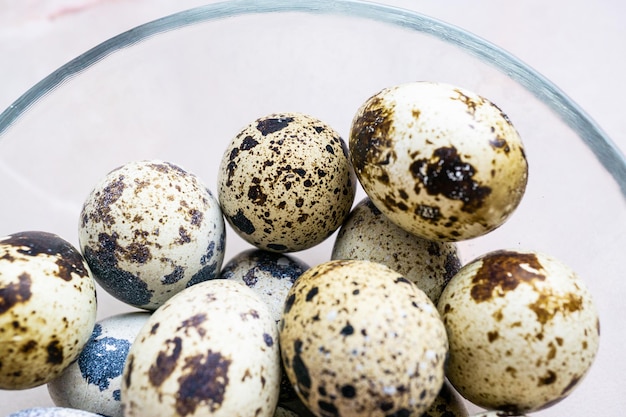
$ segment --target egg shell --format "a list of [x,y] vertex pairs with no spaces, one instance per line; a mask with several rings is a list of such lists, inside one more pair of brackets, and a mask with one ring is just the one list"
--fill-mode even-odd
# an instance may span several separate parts
[[450,346],[446,375],[461,395],[482,408],[521,413],[535,411],[549,406],[565,398],[583,379],[593,362],[599,345],[599,317],[590,293],[582,280],[568,267],[552,256],[534,251],[510,250],[499,250],[484,255],[464,266],[450,282],[442,294],[437,305],[447,329]]
[[281,407],[277,407],[274,413],[273,417],[298,417],[300,416],[296,413],[290,410]]
[[216,277],[222,266],[225,248],[225,223],[217,200],[199,178],[174,164],[158,160],[129,162],[106,175],[93,189],[86,199],[80,215],[79,236],[80,247],[91,268],[98,283],[114,297],[132,306],[152,311],[179,291],[196,283]]
[[60,376],[49,382],[47,387],[51,398],[56,406],[80,409],[108,417],[124,417],[121,405],[121,383],[123,370],[130,347],[139,331],[150,316],[150,312],[130,312],[111,316],[97,322],[90,338],[76,361],[71,364]]
[[5,417],[99,417],[99,415],[97,414],[77,409],[62,407],[33,407],[13,412]]
[[447,340],[444,326],[434,305],[424,292],[401,275],[382,264],[361,260],[334,260],[314,266],[301,275],[289,291],[280,325],[280,343],[283,362],[289,378],[302,401],[316,415],[362,416],[419,415],[428,409],[441,389],[444,379],[444,362],[447,350]]
[[123,375],[122,400],[125,417],[158,415],[177,416],[250,416],[267,417],[273,415],[278,399],[280,380],[280,357],[276,324],[264,302],[250,288],[232,280],[216,279],[197,284],[180,292],[155,311],[139,333],[130,350]]
[[331,259],[355,259],[368,260],[384,264],[398,272],[414,283],[429,296],[432,301],[436,304],[443,289],[461,266],[455,243],[434,241],[411,234],[393,223],[366,197],[355,206],[337,234],[331,254]]
[[487,411],[474,414],[470,417],[526,417],[526,415],[524,414],[511,413],[503,411],[497,411],[491,410],[493,411]]
[[219,277],[225,279],[231,279],[246,285],[258,294],[268,307],[277,324],[280,320],[285,299],[288,291],[296,280],[309,266],[299,259],[293,256],[256,249],[251,249],[242,252],[233,257],[223,268]]
[[469,415],[468,411],[463,398],[456,391],[446,379],[439,393],[427,411],[419,417],[468,417]]
[[240,131],[230,142],[223,156],[218,173],[218,198],[225,216],[235,231],[245,240],[260,249],[278,252],[295,252],[313,247],[327,238],[338,229],[350,210],[356,193],[356,177],[350,163],[346,144],[336,131],[325,123],[311,116],[299,113],[281,113],[268,115],[254,121]]
[[0,238],[0,389],[25,389],[43,385],[57,376],[77,358],[88,339],[95,325],[97,308],[96,285],[87,264],[79,251],[66,240],[52,233],[36,231],[24,231]]
[[352,122],[349,141],[351,159],[357,176],[364,190],[378,208],[397,225],[410,232],[433,240],[460,241],[483,235],[502,225],[520,203],[526,188],[528,166],[520,136],[509,119],[495,104],[473,92],[450,84],[431,82],[412,82],[383,89],[368,99],[358,110]]

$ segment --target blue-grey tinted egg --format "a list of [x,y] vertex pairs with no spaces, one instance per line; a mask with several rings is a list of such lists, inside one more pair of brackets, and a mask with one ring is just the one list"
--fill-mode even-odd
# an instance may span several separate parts
[[130,347],[139,331],[150,316],[149,312],[134,312],[121,314],[109,317],[98,322],[95,327],[91,337],[85,346],[77,360],[58,377],[48,384],[48,391],[55,405],[62,407],[69,407],[88,411],[109,417],[123,417],[121,406],[121,379],[124,366]]
[[97,184],[85,200],[80,216],[79,229],[79,239],[80,247],[96,279],[103,289],[120,300],[130,305],[152,311],[179,291],[196,283],[215,278],[221,269],[225,246],[225,224],[218,201],[198,177],[169,162],[152,160],[130,162],[112,171]]
[[225,265],[220,274],[220,278],[235,280],[245,284],[257,293],[267,304],[276,322],[280,320],[285,299],[288,291],[298,277],[307,269],[308,265],[293,256],[260,250],[251,249],[240,253],[233,258]]
[[26,409],[24,409],[10,414],[6,417],[100,417],[96,414],[76,409],[61,407],[35,407]]

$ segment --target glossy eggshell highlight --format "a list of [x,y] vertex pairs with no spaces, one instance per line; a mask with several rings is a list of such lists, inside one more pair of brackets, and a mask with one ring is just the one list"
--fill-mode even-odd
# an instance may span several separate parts
[[79,251],[63,238],[47,232],[27,231],[0,238],[0,389],[25,389],[42,385],[56,377],[76,359],[89,338],[96,322],[97,301],[96,296],[96,285],[87,264]]
[[417,285],[436,304],[441,293],[449,281],[460,268],[461,264],[458,254],[456,244],[452,242],[440,242],[427,239],[412,234],[399,227],[392,222],[366,197],[355,206],[337,234],[331,254],[331,259],[355,259],[368,260],[384,264],[398,272]]
[[278,252],[295,252],[313,247],[327,238],[339,227],[351,209],[356,191],[356,177],[350,163],[346,145],[338,133],[325,123],[311,116],[299,113],[281,113],[268,115],[254,121],[240,131],[230,142],[223,156],[218,172],[218,197],[226,218],[233,228],[243,239],[260,249]]
[[349,142],[351,160],[358,178],[365,191],[379,209],[397,225],[410,232],[433,240],[460,241],[484,235],[503,224],[519,204],[526,189],[528,169],[521,138],[509,119],[495,104],[473,92],[452,85],[432,82],[413,82],[386,88],[368,99],[358,110],[352,122]]
[[239,417],[249,416],[270,417],[274,412],[278,398],[280,382],[280,357],[276,324],[264,302],[248,287],[232,280],[216,279],[197,284],[180,292],[155,311],[139,333],[130,350],[123,375],[122,392],[122,403],[125,417],[162,415],[173,416],[220,416]]
[[254,249],[250,249],[239,253],[225,264],[220,274],[220,278],[233,280],[247,286],[257,293],[269,308],[274,320],[278,323],[282,315],[283,307],[288,291],[296,280],[309,266],[299,259],[290,255]]
[[122,374],[129,350],[137,334],[150,316],[150,312],[130,312],[111,316],[97,322],[90,338],[78,358],[58,377],[48,383],[48,392],[55,405],[83,410],[110,417],[124,417],[121,405],[121,386]]
[[365,260],[337,260],[323,263],[308,269],[290,289],[280,326],[280,345],[286,372],[300,398],[315,415],[363,416],[418,415],[426,411],[438,394],[444,381],[444,362],[447,350],[447,340],[444,326],[432,301],[410,281],[384,265]]
[[179,291],[196,283],[216,277],[222,265],[225,248],[225,223],[217,200],[197,176],[172,163],[158,160],[131,161],[109,173],[96,184],[85,200],[80,216],[79,233],[80,247],[91,268],[98,283],[111,295],[129,305],[148,310],[153,310]]
[[600,329],[598,313],[590,294],[583,281],[566,265],[549,255],[531,251],[502,250],[489,253],[465,265],[446,287],[439,301],[438,307],[447,329],[450,346],[446,375],[461,395],[478,406],[488,409],[522,413],[539,410],[565,398],[580,383],[592,364],[598,350]]

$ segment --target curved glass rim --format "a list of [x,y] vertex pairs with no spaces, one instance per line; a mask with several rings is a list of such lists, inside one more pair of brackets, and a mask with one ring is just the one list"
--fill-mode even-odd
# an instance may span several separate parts
[[172,14],[135,27],[103,42],[63,65],[29,89],[0,114],[0,139],[13,124],[34,104],[66,81],[84,71],[114,52],[131,46],[156,35],[199,23],[244,15],[284,12],[299,12],[340,15],[368,19],[424,33],[456,46],[497,69],[524,87],[556,113],[568,125],[574,130],[619,185],[622,194],[626,199],[626,159],[611,139],[587,113],[552,82],[516,57],[488,41],[461,28],[415,11],[361,0],[227,0],[221,2],[200,6]]

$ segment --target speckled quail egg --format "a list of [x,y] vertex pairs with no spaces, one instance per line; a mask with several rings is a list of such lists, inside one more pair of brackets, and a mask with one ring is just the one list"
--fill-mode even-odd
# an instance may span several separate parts
[[522,199],[527,184],[528,166],[520,136],[509,119],[495,104],[471,91],[448,84],[432,82],[413,82],[386,88],[370,97],[358,110],[352,122],[349,141],[351,160],[360,183],[375,205],[393,222],[408,231],[433,240],[458,241],[483,235],[502,225],[509,217]]
[[385,265],[365,260],[333,260],[314,266],[301,275],[289,291],[279,328],[282,359],[288,376],[300,398],[315,415],[368,416],[419,415],[428,409],[441,389],[444,379],[444,362],[447,351],[447,340],[444,326],[432,301],[414,284]]
[[71,364],[61,375],[48,383],[49,394],[55,405],[62,407],[69,407],[83,410],[109,417],[122,417],[121,398],[121,382],[123,369],[130,347],[139,331],[150,316],[150,312],[130,312],[113,315],[97,322],[90,338],[76,361]]
[[299,259],[293,256],[256,249],[250,249],[242,252],[232,258],[223,268],[219,277],[225,279],[230,279],[245,284],[256,292],[266,303],[277,324],[281,317],[284,303],[287,293],[295,281],[309,266]]
[[469,415],[463,398],[458,394],[446,379],[439,393],[427,411],[419,417],[468,417]]
[[522,413],[544,408],[566,397],[580,382],[592,364],[599,345],[599,317],[591,296],[583,281],[568,267],[552,256],[532,251],[500,250],[486,254],[467,264],[459,271],[444,290],[438,304],[438,309],[446,326],[450,345],[446,375],[461,395],[478,406],[488,409]]
[[34,407],[17,411],[5,417],[101,417],[97,414],[77,409],[62,407]]
[[172,163],[156,160],[130,162],[109,173],[96,185],[86,199],[80,216],[79,235],[80,247],[98,283],[114,297],[132,306],[148,310],[154,310],[170,297],[185,288],[199,282],[216,277],[222,265],[225,248],[225,225],[218,201],[198,177]]
[[307,249],[323,241],[338,229],[350,210],[356,193],[356,177],[350,163],[346,144],[336,131],[322,121],[301,113],[269,114],[254,121],[244,128],[232,139],[223,156],[218,173],[218,196],[224,215],[233,228],[244,240],[261,249],[279,252],[292,252]]
[[441,242],[423,238],[408,232],[393,223],[366,197],[355,206],[337,234],[331,254],[331,259],[356,259],[369,260],[384,264],[398,272],[414,283],[429,296],[432,301],[436,304],[443,289],[452,277],[461,267],[456,245],[452,242]]
[[56,377],[76,359],[87,342],[95,325],[97,307],[96,284],[80,251],[67,241],[55,234],[37,231],[24,231],[0,238],[0,389],[26,389],[44,384]]
[[280,382],[280,356],[276,324],[266,305],[253,290],[235,281],[222,279],[216,279],[197,284],[178,293],[155,311],[140,331],[130,350],[123,375],[122,390],[122,402],[125,417],[162,415],[173,416],[249,416],[272,417],[277,404]]

